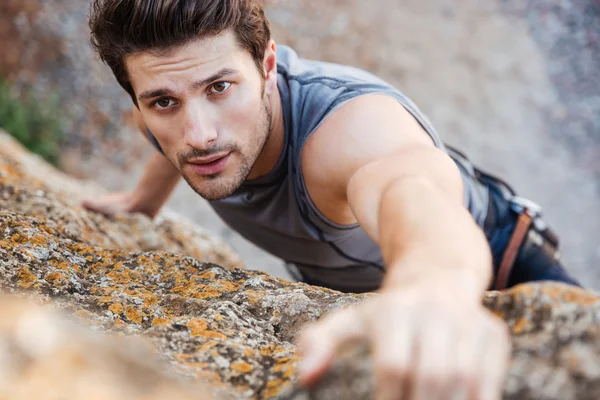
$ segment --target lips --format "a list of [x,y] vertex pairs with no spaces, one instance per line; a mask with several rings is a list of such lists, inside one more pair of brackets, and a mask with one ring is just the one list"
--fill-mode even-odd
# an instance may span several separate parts
[[221,154],[210,156],[211,157],[198,158],[188,161],[190,167],[196,174],[201,175],[214,175],[222,171],[226,166],[227,161],[230,157],[231,153],[224,154],[226,155]]

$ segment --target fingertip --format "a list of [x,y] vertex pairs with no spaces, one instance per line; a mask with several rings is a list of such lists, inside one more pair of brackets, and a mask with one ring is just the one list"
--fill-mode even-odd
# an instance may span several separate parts
[[321,352],[317,353],[312,353],[301,361],[299,365],[299,374],[298,374],[300,383],[305,386],[310,386],[316,383],[328,369],[331,362],[332,358],[327,352]]

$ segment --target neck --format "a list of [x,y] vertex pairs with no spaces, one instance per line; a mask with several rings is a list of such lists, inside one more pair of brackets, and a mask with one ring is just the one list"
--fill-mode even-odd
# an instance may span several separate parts
[[250,180],[258,178],[265,175],[274,169],[282,153],[285,142],[285,131],[280,93],[277,88],[268,99],[271,112],[271,119],[270,123],[271,127],[269,134],[264,146],[255,163],[247,179]]

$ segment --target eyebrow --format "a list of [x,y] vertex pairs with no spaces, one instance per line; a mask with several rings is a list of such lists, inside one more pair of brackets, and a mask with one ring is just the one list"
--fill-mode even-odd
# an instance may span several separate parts
[[[219,71],[205,79],[195,82],[190,86],[194,89],[201,88],[210,84],[217,80],[224,78],[224,77],[236,74],[239,71],[229,68],[224,68]],[[142,92],[138,97],[139,100],[144,100],[164,96],[169,96],[175,94],[172,90],[165,88],[160,88]]]

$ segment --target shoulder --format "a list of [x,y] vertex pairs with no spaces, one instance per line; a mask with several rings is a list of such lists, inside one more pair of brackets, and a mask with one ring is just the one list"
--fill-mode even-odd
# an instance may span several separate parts
[[316,206],[327,215],[327,208],[343,207],[346,203],[347,184],[356,171],[365,165],[393,154],[415,144],[433,146],[433,140],[414,117],[392,96],[381,94],[366,94],[355,97],[344,103],[326,119],[322,123],[308,138],[301,152],[301,167],[308,191]]
[[[326,179],[342,183],[350,178],[345,176],[368,162],[388,156],[410,145],[417,144],[433,145],[432,139],[415,118],[394,98],[381,94],[366,94],[354,98],[346,102],[329,116],[307,140],[301,154],[303,172],[306,179]],[[328,172],[326,177],[322,172]]]

